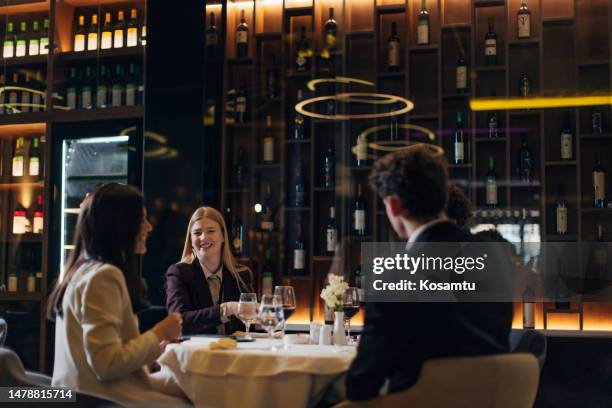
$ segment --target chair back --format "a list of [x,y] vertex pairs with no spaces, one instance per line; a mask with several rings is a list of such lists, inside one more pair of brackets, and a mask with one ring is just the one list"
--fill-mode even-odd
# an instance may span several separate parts
[[471,357],[465,357],[430,360],[424,363],[417,383],[406,390],[363,402],[346,401],[336,406],[336,408],[360,408],[373,407],[398,408],[402,407],[423,408],[532,408],[538,387],[539,373],[538,362],[533,355],[525,353]]
[[0,346],[3,346],[5,343],[7,335],[7,331],[8,329],[6,321],[2,318],[0,318]]
[[24,367],[18,355],[12,350],[4,346],[0,346],[0,387],[11,387],[25,386],[29,384],[26,375]]
[[540,371],[542,370],[545,361],[547,350],[547,340],[545,335],[535,330],[512,330],[510,337],[510,351],[517,353],[532,353],[538,360]]

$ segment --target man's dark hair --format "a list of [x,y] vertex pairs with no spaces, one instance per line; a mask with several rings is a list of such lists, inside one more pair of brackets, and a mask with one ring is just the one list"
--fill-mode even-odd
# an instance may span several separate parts
[[389,154],[376,161],[369,178],[370,184],[380,197],[397,196],[400,200],[402,208],[409,211],[411,217],[419,219],[426,219],[436,217],[445,209],[448,195],[448,175],[446,163],[442,156],[436,154],[429,148],[423,145],[417,145],[410,148]]
[[446,213],[449,218],[455,221],[456,224],[461,227],[465,227],[466,223],[473,215],[471,202],[463,190],[459,187],[453,184],[449,185],[449,191],[448,200],[446,208]]

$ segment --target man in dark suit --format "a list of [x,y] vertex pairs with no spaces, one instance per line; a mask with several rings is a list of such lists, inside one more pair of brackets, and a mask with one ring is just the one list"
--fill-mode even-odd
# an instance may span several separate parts
[[[377,397],[385,381],[389,379],[389,392],[396,392],[415,385],[422,365],[426,360],[437,358],[505,353],[509,350],[508,338],[511,327],[512,307],[511,303],[367,303],[365,320],[357,355],[346,376],[347,397],[351,400],[365,400]],[[474,242],[476,238],[445,217],[444,212],[448,196],[448,178],[446,162],[425,146],[417,146],[412,148],[387,155],[376,162],[370,178],[370,183],[384,202],[387,215],[392,226],[400,238],[408,240],[408,244],[431,242]]]

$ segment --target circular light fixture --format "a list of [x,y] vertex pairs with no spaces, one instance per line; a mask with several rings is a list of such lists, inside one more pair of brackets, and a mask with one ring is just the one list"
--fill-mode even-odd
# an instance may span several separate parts
[[317,85],[324,83],[341,83],[346,84],[353,83],[360,84],[368,86],[372,86],[376,85],[373,82],[360,79],[341,76],[337,76],[333,78],[319,78],[311,80],[307,83],[307,88],[312,91],[315,91]]
[[[329,120],[372,119],[396,116],[410,112],[414,107],[414,103],[405,98],[395,95],[376,93],[362,93],[352,92],[350,93],[342,93],[334,95],[316,97],[301,101],[295,105],[295,110],[302,115],[318,119]],[[335,100],[345,102],[358,102],[372,104],[380,104],[381,101],[356,98],[353,97],[361,97],[379,99],[383,99],[385,104],[398,103],[404,103],[403,107],[389,112],[370,114],[359,114],[347,115],[343,114],[331,115],[320,114],[308,111],[303,108],[306,106],[318,102],[330,100]]]
[[[399,124],[395,125],[399,128],[404,129],[414,130],[422,133],[426,135],[429,140],[435,141],[435,134],[429,129],[421,126],[410,124]],[[380,125],[368,128],[360,133],[358,137],[366,137],[371,134],[391,127],[387,124],[385,125]]]

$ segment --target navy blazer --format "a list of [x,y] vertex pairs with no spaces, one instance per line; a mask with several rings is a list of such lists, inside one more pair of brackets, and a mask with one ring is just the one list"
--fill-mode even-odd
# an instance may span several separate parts
[[[214,334],[218,332],[217,327],[221,322],[220,304],[214,305],[207,281],[197,258],[191,264],[183,263],[178,263],[170,266],[166,273],[166,306],[169,312],[176,312],[181,313],[183,320],[183,334]],[[241,277],[247,286],[246,288],[240,288],[237,281],[228,269],[224,267],[222,284],[221,299],[220,303],[239,300],[241,292],[252,292],[252,272],[247,267],[241,266],[238,269]],[[225,324],[225,333],[230,334],[236,331],[245,329],[241,321],[236,316],[231,316],[230,321]]]

